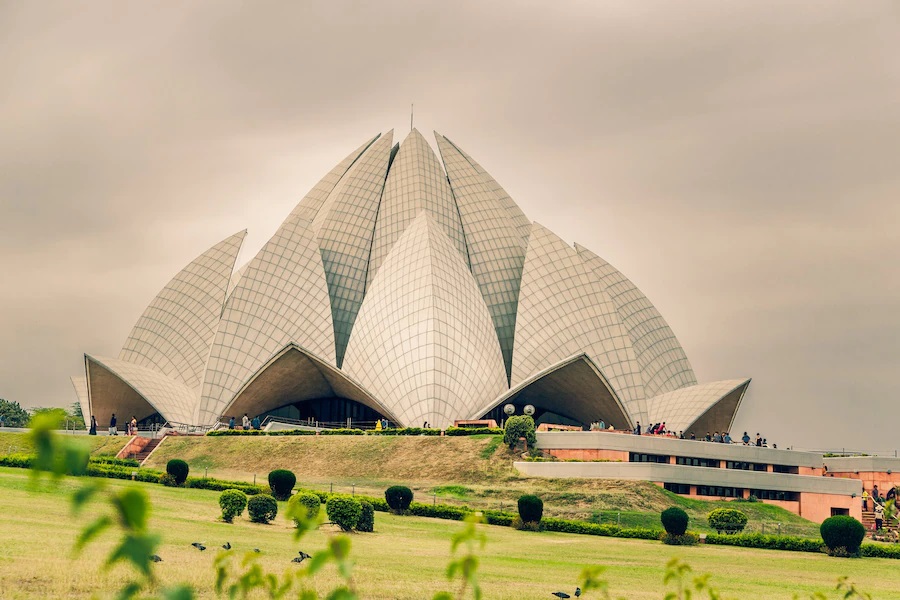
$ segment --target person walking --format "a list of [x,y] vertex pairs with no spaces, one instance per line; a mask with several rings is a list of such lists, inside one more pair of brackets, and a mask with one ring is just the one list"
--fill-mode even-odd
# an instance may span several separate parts
[[115,413],[113,413],[110,419],[109,426],[109,435],[118,435],[117,430],[117,419]]
[[249,417],[247,413],[245,413],[242,419],[242,426],[245,431],[250,429],[250,421]]
[[90,420],[89,436],[90,435],[97,435],[97,423],[96,419],[94,415],[91,415]]
[[875,522],[875,530],[878,531],[882,529],[883,520],[884,512],[883,508],[880,504],[876,504],[874,512]]
[[133,415],[131,420],[129,424],[130,431],[130,435],[132,435],[132,436],[137,434],[137,420],[135,415]]
[[235,427],[235,420],[234,416],[231,416],[229,420],[228,427],[228,428],[233,430]]
[[864,511],[868,511],[868,501],[869,495],[867,491],[863,489],[862,498],[862,510]]

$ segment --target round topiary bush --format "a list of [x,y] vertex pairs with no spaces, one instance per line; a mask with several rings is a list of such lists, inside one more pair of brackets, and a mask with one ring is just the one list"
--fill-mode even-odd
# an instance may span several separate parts
[[362,510],[360,502],[354,497],[343,495],[333,495],[328,500],[326,504],[326,510],[329,520],[340,527],[344,531],[350,531],[358,526]]
[[220,495],[219,500],[219,504],[222,511],[222,520],[228,523],[232,523],[234,517],[241,515],[246,507],[248,502],[246,494],[239,490],[233,489],[229,489],[223,491]]
[[259,523],[268,523],[274,519],[277,514],[278,506],[275,498],[267,494],[258,494],[250,497],[247,505],[248,513],[252,522]]
[[364,532],[374,532],[374,508],[371,503],[364,501],[360,501],[361,511],[359,519],[356,527],[357,531]]
[[268,480],[273,496],[278,500],[286,500],[291,496],[296,481],[296,477],[294,473],[288,470],[282,469],[278,469],[270,472],[268,476]]
[[518,513],[520,518],[523,523],[540,523],[542,517],[543,507],[543,503],[541,499],[534,495],[523,495],[518,500]]
[[865,536],[865,528],[858,520],[847,515],[838,515],[826,519],[820,526],[820,533],[830,555],[848,556],[857,555],[862,541]]
[[709,526],[719,533],[733,534],[742,531],[746,525],[748,520],[747,515],[738,510],[726,508],[721,508],[712,511],[707,515]]
[[536,443],[535,425],[532,417],[527,415],[510,416],[505,423],[503,442],[512,449],[517,445],[520,439],[524,437],[527,444],[532,448]]
[[180,459],[171,459],[166,466],[166,472],[174,478],[177,485],[183,485],[187,478],[189,473],[189,467],[188,463]]
[[299,526],[303,520],[308,521],[315,519],[319,514],[321,503],[320,497],[312,493],[302,492],[291,496],[288,505],[288,516]]
[[407,511],[413,499],[413,493],[408,487],[396,485],[388,488],[385,492],[385,499],[391,511],[396,514],[400,514]]
[[687,527],[689,518],[687,514],[683,509],[676,507],[670,507],[663,511],[660,516],[661,521],[665,529],[667,534],[678,536],[684,535]]

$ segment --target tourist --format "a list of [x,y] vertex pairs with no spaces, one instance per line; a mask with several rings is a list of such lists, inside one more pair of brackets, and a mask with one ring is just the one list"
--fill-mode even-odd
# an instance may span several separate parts
[[601,418],[598,424],[598,428],[601,432],[602,431],[606,429],[605,421],[602,419]]
[[759,432],[756,434],[756,438],[755,445],[758,447],[762,447],[762,438]]
[[690,432],[690,440],[696,440],[696,437],[694,431]]
[[868,500],[869,496],[868,492],[864,489],[862,495],[862,510],[864,511],[868,511]]
[[745,431],[742,437],[742,441],[745,446],[750,444],[750,436],[749,436],[747,431]]
[[875,530],[877,531],[882,529],[882,527],[884,512],[883,508],[880,504],[876,504],[874,509],[875,525]]
[[877,484],[873,486],[871,496],[874,502],[877,504],[881,499]]
[[94,415],[91,415],[90,420],[89,436],[90,435],[97,435],[97,423],[96,419]]
[[707,432],[705,437],[704,440],[705,441],[710,442],[712,441],[712,437],[710,434],[710,432]]
[[259,418],[259,416],[255,416],[252,421],[251,423],[252,429],[256,430],[260,430],[261,426],[261,422]]
[[679,439],[684,440],[685,438],[683,431],[679,431]]
[[884,500],[888,501],[896,498],[896,487],[892,486],[887,493]]
[[663,435],[667,433],[666,427],[666,423],[663,421],[660,427],[660,434],[664,434]]
[[721,443],[723,438],[722,437],[719,433],[720,432],[716,431],[713,437],[713,441],[717,443]]
[[117,430],[117,419],[115,413],[113,413],[110,419],[109,428],[109,435],[118,435]]
[[636,426],[633,431],[634,436],[635,435],[641,435],[641,426],[640,421],[637,421]]
[[137,427],[138,423],[135,415],[133,415],[129,425],[130,425],[131,432],[130,435],[137,435]]
[[733,443],[729,432],[725,432],[725,434],[723,438],[723,443],[729,444]]
[[235,420],[234,416],[231,416],[229,420],[228,427],[228,428],[232,430],[235,429]]
[[246,431],[250,429],[250,421],[249,417],[247,413],[245,413],[242,418],[242,429]]

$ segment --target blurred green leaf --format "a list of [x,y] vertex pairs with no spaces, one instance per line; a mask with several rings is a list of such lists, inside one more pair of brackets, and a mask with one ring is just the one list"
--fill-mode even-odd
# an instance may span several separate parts
[[117,600],[127,600],[134,597],[139,593],[142,587],[139,583],[135,582],[128,582],[124,587],[120,589],[118,594],[116,596]]
[[104,480],[101,479],[92,481],[86,482],[73,493],[71,500],[73,512],[77,515],[83,507],[103,486]]
[[165,600],[194,600],[194,593],[192,587],[185,585],[181,585],[173,588],[167,588],[162,591],[162,598]]
[[124,528],[133,532],[141,532],[145,530],[147,521],[149,514],[149,501],[145,492],[136,488],[127,488],[115,494],[112,498],[112,503],[118,514],[121,524]]
[[112,524],[112,519],[107,515],[103,515],[84,528],[78,536],[75,543],[74,550],[76,554],[82,550],[84,546]]
[[154,553],[159,542],[159,536],[154,534],[146,534],[126,533],[123,539],[106,560],[107,567],[119,561],[125,561],[129,562],[148,578],[152,579],[150,556]]

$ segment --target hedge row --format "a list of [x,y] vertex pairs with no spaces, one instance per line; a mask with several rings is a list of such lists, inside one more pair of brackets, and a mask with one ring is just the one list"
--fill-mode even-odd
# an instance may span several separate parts
[[792,536],[781,536],[756,533],[747,533],[745,534],[708,534],[706,538],[707,544],[736,546],[763,549],[769,549],[816,553],[823,551],[823,543],[821,539],[815,539]]
[[[342,429],[319,429],[318,435],[373,435],[396,436],[441,436],[441,429],[426,429],[415,427],[408,428],[394,428],[382,430]],[[306,436],[317,435],[316,431],[296,429],[269,432],[260,430],[223,429],[208,432],[206,436]],[[445,436],[496,435],[502,435],[503,430],[499,428],[492,428],[482,427],[478,428],[450,427],[443,431]]]
[[872,557],[883,558],[900,559],[900,545],[892,545],[892,546],[876,544],[871,544],[863,543],[860,548],[860,555],[863,557]]
[[[90,457],[88,461],[89,466],[94,466],[106,468],[126,468],[131,469],[139,467],[139,463],[135,460],[131,459],[119,459],[114,457],[102,456],[97,457]],[[0,456],[0,466],[19,468],[31,468],[34,460],[34,455],[18,454],[9,454]]]

